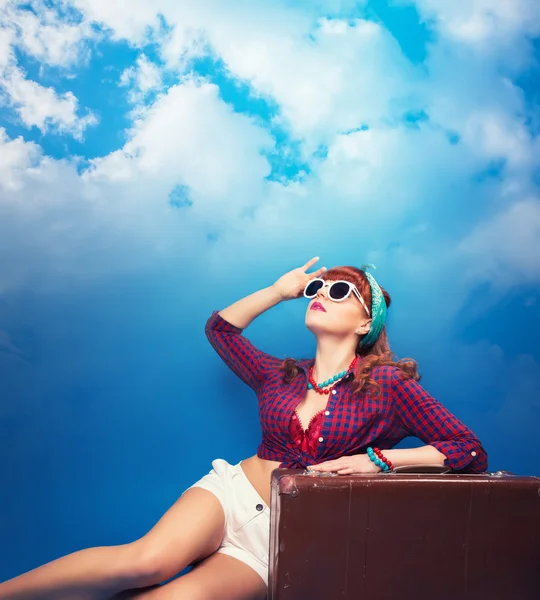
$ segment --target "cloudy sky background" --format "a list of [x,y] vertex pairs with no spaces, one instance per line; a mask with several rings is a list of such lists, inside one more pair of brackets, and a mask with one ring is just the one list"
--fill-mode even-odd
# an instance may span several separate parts
[[[376,275],[393,297],[389,326],[394,352],[419,360],[424,386],[478,433],[490,454],[490,468],[540,475],[539,325],[540,243],[540,6],[536,0],[249,1],[107,0],[0,0],[0,519],[1,580],[83,546],[125,542],[143,534],[185,488],[208,470],[210,461],[219,455],[233,461],[254,453],[260,437],[253,394],[225,370],[206,342],[202,328],[211,311],[274,281],[282,273],[319,254],[322,265],[376,263]],[[277,307],[256,321],[247,333],[257,345],[278,355],[310,356],[313,341],[303,326],[303,300]]]

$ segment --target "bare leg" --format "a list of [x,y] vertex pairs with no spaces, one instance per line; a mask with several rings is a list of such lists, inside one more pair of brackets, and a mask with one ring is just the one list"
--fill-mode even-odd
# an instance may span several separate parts
[[220,503],[214,495],[200,488],[192,488],[182,495],[146,535],[133,543],[117,546],[91,548],[76,552],[0,584],[0,600],[100,600],[127,589],[150,586],[170,578],[195,561],[201,560],[215,551],[220,545],[224,530],[224,514]]
[[149,592],[155,590],[160,589],[165,586],[158,585],[150,586],[145,588],[126,590],[114,595],[110,600],[130,600],[139,599],[144,600],[145,595],[147,596]]
[[267,596],[267,586],[256,572],[247,565],[236,559],[227,555],[217,553],[210,556],[196,567],[189,573],[162,586],[149,590],[130,591],[115,597],[110,600],[265,600]]

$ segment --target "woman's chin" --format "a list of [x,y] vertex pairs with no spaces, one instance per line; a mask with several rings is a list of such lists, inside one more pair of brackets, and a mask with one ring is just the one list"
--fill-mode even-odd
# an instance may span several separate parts
[[327,316],[324,312],[316,310],[309,310],[306,315],[305,322],[307,328],[314,333],[328,332],[329,319],[325,318]]
[[345,322],[337,320],[335,316],[330,317],[328,314],[321,311],[309,311],[306,315],[305,322],[306,327],[315,335],[319,337],[328,335],[334,338],[339,337],[345,338],[351,335],[351,328],[347,328],[347,324]]

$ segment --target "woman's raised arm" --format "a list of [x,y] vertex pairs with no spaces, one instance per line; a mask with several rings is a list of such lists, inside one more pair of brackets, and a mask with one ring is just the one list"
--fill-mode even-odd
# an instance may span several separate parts
[[205,332],[212,346],[233,372],[257,393],[260,389],[269,372],[275,371],[283,361],[258,349],[246,338],[242,335],[242,331],[258,316],[281,301],[296,298],[302,295],[305,286],[309,280],[320,275],[326,269],[322,268],[311,274],[305,273],[319,258],[313,258],[304,265],[287,273],[281,277],[272,285],[251,294],[239,300],[219,312],[214,312],[206,324]]
[[237,301],[223,310],[219,313],[222,318],[239,328],[244,329],[258,316],[281,301],[297,298],[301,296],[306,285],[313,278],[320,276],[326,270],[323,266],[315,272],[309,274],[305,272],[318,261],[319,257],[314,257],[301,267],[292,270],[283,275],[272,285],[251,294]]

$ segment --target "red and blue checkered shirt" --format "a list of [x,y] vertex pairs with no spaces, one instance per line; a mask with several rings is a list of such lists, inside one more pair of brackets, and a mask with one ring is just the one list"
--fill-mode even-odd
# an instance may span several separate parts
[[353,372],[337,383],[329,396],[316,451],[308,453],[295,443],[290,432],[290,423],[296,407],[305,397],[309,370],[315,360],[298,360],[299,373],[291,383],[283,383],[282,360],[258,350],[242,333],[242,329],[230,324],[215,311],[208,321],[205,330],[210,343],[232,371],[254,390],[258,397],[262,437],[257,454],[262,459],[280,461],[283,468],[299,468],[344,456],[365,453],[369,446],[390,450],[406,437],[413,436],[434,447],[446,457],[445,465],[455,471],[474,473],[487,471],[487,455],[478,438],[464,424],[437,401],[415,380],[403,378],[399,369],[391,366],[377,366],[371,372],[371,376],[379,385],[381,391],[377,394],[362,391],[354,395],[352,388]]

